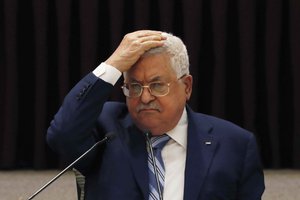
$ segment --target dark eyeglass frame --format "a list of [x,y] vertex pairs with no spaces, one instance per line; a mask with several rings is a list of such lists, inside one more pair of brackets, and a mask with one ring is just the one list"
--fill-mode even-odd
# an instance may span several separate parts
[[[184,75],[179,78],[170,82],[166,83],[165,82],[157,81],[151,82],[145,85],[143,85],[137,82],[131,83],[124,83],[121,87],[123,91],[123,94],[127,97],[133,98],[140,97],[142,95],[144,88],[148,88],[149,93],[153,96],[158,97],[162,97],[168,95],[170,91],[170,87],[171,83],[175,82],[181,79],[187,75]],[[162,85],[167,86],[166,92],[162,94],[155,94],[155,91],[153,94],[153,89],[151,89],[151,85],[158,84],[164,84]],[[140,92],[135,95],[131,96],[129,95],[130,93],[128,87],[129,84],[134,85],[136,85],[140,87]]]

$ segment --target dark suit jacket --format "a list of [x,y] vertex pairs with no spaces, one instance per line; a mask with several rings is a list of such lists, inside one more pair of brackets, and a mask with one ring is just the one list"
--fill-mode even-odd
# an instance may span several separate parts
[[[84,152],[108,132],[116,133],[115,137],[108,142],[105,146],[92,153],[76,167],[86,176],[85,195],[88,200],[102,199],[107,200],[137,200],[148,199],[148,178],[146,145],[143,133],[136,128],[131,119],[125,103],[106,102],[112,90],[113,86],[99,79],[90,73],[75,86],[66,97],[63,104],[56,115],[48,130],[47,139],[50,146],[61,155],[73,160]],[[227,121],[210,116],[193,112],[187,105],[188,125],[188,136],[184,191],[184,200],[259,200],[264,190],[264,180],[255,138],[251,133]]]

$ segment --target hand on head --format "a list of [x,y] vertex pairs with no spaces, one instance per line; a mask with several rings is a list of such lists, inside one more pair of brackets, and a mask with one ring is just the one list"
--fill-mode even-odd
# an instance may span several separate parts
[[166,38],[162,33],[161,31],[143,30],[139,31],[138,31],[126,34],[116,50],[114,52],[105,62],[106,63],[117,68],[119,71],[124,72],[129,70],[138,60],[146,51],[152,48],[158,47],[163,45]]

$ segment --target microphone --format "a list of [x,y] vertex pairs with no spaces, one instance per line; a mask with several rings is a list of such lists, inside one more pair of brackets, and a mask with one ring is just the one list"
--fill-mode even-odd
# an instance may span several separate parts
[[153,151],[153,149],[150,138],[151,138],[152,134],[148,131],[146,132],[145,133],[146,140],[148,151],[149,149],[150,155],[150,159],[151,159],[154,166],[153,169],[154,167],[154,172],[157,186],[158,190],[159,198],[160,200],[164,200],[163,199],[161,188],[159,183],[159,179],[158,174],[156,161]]
[[76,164],[90,152],[95,149],[98,145],[102,145],[103,144],[114,137],[115,135],[115,133],[109,132],[111,133],[107,133],[103,139],[98,141],[90,148],[74,161],[68,166],[64,169],[47,183],[38,190],[27,199],[30,200],[31,200],[46,188],[52,183],[56,180],[68,170]]

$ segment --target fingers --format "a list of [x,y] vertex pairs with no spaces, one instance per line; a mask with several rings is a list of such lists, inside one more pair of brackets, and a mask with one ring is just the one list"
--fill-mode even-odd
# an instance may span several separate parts
[[[163,39],[161,35],[154,35],[149,36],[145,36],[135,40],[130,43],[132,46],[132,48],[130,50],[137,53],[137,55],[141,56],[142,55],[148,50],[152,48],[158,47],[163,45],[164,43],[164,37]],[[134,56],[133,54],[132,56]]]
[[164,37],[160,34],[158,35],[150,35],[141,37],[137,40],[140,40],[138,41],[142,43],[151,41],[155,42],[156,41],[162,41],[166,38]]
[[130,49],[134,51],[135,51],[140,55],[141,55],[146,51],[152,48],[162,46],[166,37],[161,34],[163,33],[159,31],[155,31],[145,30],[143,31],[139,31],[131,33],[127,35],[126,34],[126,39],[128,39],[128,43],[133,45],[133,48],[138,48],[136,49]]
[[141,30],[139,31],[138,31],[132,33],[128,33],[130,34],[137,35],[137,37],[144,37],[154,35],[160,35],[163,33],[160,31],[144,30]]
[[146,51],[152,48],[158,47],[163,45],[166,38],[160,31],[142,30],[143,31],[138,31],[127,34],[126,34],[118,47],[115,51],[106,62],[106,63],[116,67],[118,69],[122,72],[129,70]]
[[145,42],[153,42],[165,40],[167,38],[164,36],[162,36],[162,32],[156,31],[138,31],[136,32],[130,33],[126,35],[125,36],[123,40],[126,42],[130,43],[134,43],[143,44]]

